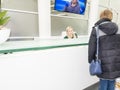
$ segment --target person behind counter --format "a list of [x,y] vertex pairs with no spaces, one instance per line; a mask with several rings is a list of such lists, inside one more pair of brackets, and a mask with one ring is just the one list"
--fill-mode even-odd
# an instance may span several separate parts
[[77,34],[76,34],[71,26],[68,26],[66,29],[66,37],[65,35],[64,39],[69,39],[78,38]]

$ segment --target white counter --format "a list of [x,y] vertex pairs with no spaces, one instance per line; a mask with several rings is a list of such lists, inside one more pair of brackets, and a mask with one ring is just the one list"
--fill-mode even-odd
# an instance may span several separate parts
[[[88,56],[87,51],[88,53],[88,48],[86,44],[82,44],[80,40],[78,40],[71,42],[69,40],[61,41],[61,45],[60,45],[60,41],[56,40],[57,43],[53,45],[57,46],[50,49],[42,49],[38,48],[39,45],[43,45],[38,42],[39,41],[34,41],[34,43],[30,41],[27,41],[28,45],[24,44],[23,45],[23,41],[18,41],[17,43],[12,44],[9,48],[6,46],[10,45],[11,42],[4,43],[3,45],[0,45],[1,52],[5,52],[3,51],[6,50],[9,52],[10,47],[14,53],[12,54],[5,54],[0,55],[0,90],[82,90],[87,87],[97,82],[98,80],[97,78],[89,75],[89,71],[88,70],[89,66],[88,61]],[[49,44],[49,46],[51,42],[50,42],[43,41],[45,46],[47,46],[49,42]],[[19,46],[19,50],[24,48],[24,51],[20,52],[18,51],[18,47]],[[25,47],[29,49],[27,52],[25,49]],[[30,47],[34,47],[32,51],[32,49],[30,50]],[[58,46],[62,46],[64,47],[57,48]],[[39,50],[35,50],[36,46]],[[18,46],[15,46],[13,45],[17,45],[18,44]],[[68,47],[66,46],[67,44],[68,46]],[[17,50],[17,52],[14,51]],[[67,42],[66,44],[64,43]]]

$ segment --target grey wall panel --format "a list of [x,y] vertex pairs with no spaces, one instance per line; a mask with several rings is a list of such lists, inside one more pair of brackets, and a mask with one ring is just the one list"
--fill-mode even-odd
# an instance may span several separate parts
[[65,18],[67,17],[63,18],[65,17],[51,16],[51,31],[52,29],[51,33],[52,31],[52,36],[58,36],[56,35],[60,36],[62,31],[66,31],[65,30],[67,26],[72,26],[73,27],[75,32],[77,32],[78,35],[87,35],[88,33],[88,21],[86,20],[79,19],[75,18],[77,19],[73,18]]
[[[8,9],[8,14],[11,18],[10,21],[7,25],[7,27],[11,29],[11,35],[9,36],[14,37],[35,37],[39,35],[38,22],[38,14],[37,16],[36,12],[38,12],[38,5],[37,1],[39,0],[3,0],[2,4],[2,8],[6,9],[7,11]],[[35,12],[35,15],[34,13]]]
[[37,12],[38,11],[37,7],[38,7],[37,1],[39,0],[3,0],[2,5],[3,8],[15,9],[20,10],[30,11]]
[[15,12],[10,12],[8,13],[11,17],[10,21],[7,25],[7,27],[11,29],[11,37],[33,37],[38,36],[39,32],[38,34],[39,31],[38,28],[38,15],[32,14],[19,13]]

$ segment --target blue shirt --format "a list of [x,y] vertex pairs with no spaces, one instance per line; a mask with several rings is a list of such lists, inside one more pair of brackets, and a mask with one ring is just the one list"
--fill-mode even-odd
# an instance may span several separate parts
[[66,5],[64,10],[65,12],[69,12],[73,13],[80,14],[80,7],[79,3],[75,4],[77,5],[73,7],[71,4],[73,3],[68,3],[70,4]]

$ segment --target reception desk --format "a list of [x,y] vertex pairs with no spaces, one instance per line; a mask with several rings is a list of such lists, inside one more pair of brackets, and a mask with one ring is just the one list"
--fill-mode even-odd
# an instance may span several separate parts
[[72,40],[64,39],[59,39],[43,40],[39,40],[19,41],[12,41],[6,42],[0,45],[0,90],[82,90],[87,87],[97,82],[98,80],[97,78],[89,75],[89,73],[88,66],[89,68],[88,59],[88,46],[87,44],[88,40],[83,38],[79,38],[81,39],[70,39]]

